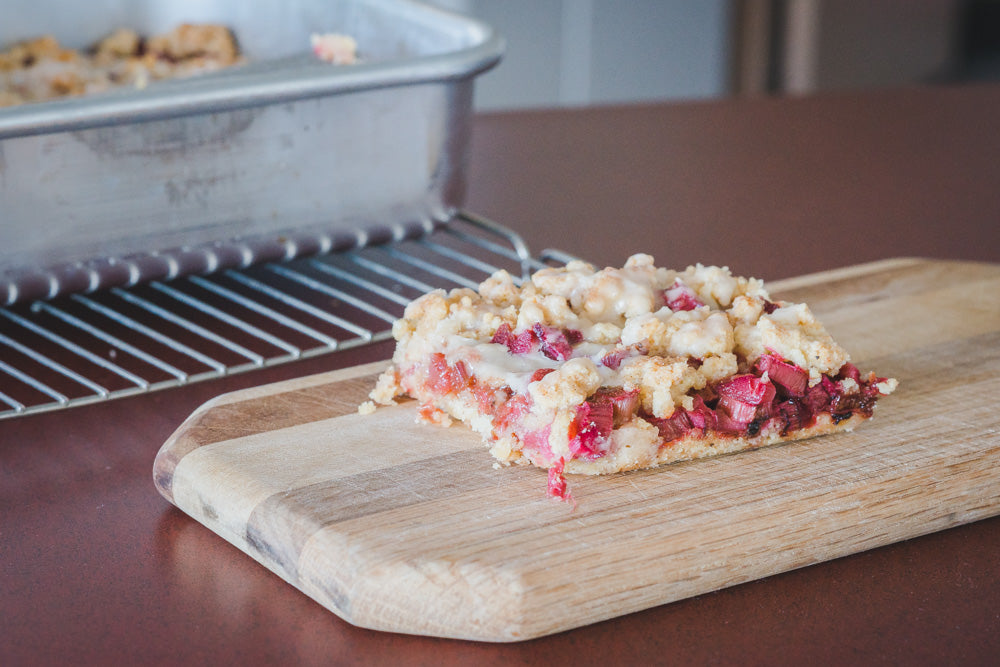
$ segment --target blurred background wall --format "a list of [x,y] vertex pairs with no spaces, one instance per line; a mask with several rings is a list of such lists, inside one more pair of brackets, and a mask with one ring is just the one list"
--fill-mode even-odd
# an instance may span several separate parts
[[436,4],[481,18],[498,29],[508,41],[508,51],[501,65],[477,82],[477,109],[496,110],[532,107],[611,104],[755,94],[800,94],[849,88],[940,83],[997,78],[1000,71],[1000,0],[433,0]]

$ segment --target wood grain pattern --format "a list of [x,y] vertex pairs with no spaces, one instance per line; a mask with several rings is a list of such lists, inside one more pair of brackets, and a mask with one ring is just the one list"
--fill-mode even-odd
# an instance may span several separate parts
[[1000,266],[984,264],[901,259],[854,267],[775,283],[772,295],[808,302],[860,367],[899,378],[900,389],[880,404],[875,420],[854,431],[746,453],[608,477],[570,478],[577,507],[545,498],[545,472],[525,467],[494,469],[484,445],[461,426],[444,429],[415,423],[412,402],[365,417],[352,413],[372,385],[380,363],[223,395],[196,411],[163,446],[154,465],[154,480],[163,496],[345,620],[361,626],[401,632],[510,642],[548,634],[999,514],[1000,509]]

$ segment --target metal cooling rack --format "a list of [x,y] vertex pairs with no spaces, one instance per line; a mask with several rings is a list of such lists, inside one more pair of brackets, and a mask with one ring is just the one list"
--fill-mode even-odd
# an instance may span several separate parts
[[506,269],[519,281],[543,266],[567,262],[570,256],[549,249],[535,258],[512,230],[468,213],[461,213],[433,233],[419,239],[211,274],[66,296],[0,308],[0,419],[58,409],[186,384],[374,343],[391,338],[391,326],[412,299],[433,288],[474,287],[498,269]]

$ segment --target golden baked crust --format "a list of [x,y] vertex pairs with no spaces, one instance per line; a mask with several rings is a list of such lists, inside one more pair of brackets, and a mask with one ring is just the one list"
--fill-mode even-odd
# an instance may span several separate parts
[[392,365],[381,378],[369,398],[382,405],[404,394],[420,400],[419,417],[434,423],[464,422],[484,437],[499,463],[529,463],[550,469],[550,491],[559,496],[565,491],[562,473],[604,474],[736,451],[847,429],[872,416],[876,399],[895,390],[896,380],[861,374],[805,304],[772,301],[761,280],[733,276],[726,267],[695,265],[680,272],[657,267],[649,255],[634,255],[620,268],[596,269],[583,261],[538,271],[521,286],[502,270],[473,290],[434,291],[412,302],[392,329],[397,342]]

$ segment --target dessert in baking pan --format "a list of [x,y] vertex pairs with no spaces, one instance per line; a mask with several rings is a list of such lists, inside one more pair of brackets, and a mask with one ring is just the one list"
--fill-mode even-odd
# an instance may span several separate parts
[[48,35],[18,43],[0,53],[0,107],[101,92],[120,86],[145,87],[150,81],[191,76],[237,65],[243,61],[233,34],[226,26],[206,24],[183,24],[166,33],[145,37],[130,29],[118,28],[87,51],[65,48],[52,36]]

